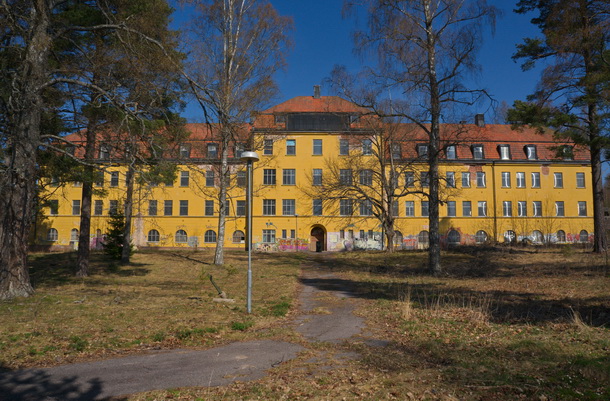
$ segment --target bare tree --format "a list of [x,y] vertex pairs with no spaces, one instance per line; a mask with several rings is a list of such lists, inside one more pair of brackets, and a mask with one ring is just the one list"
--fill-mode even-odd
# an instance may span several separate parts
[[[483,96],[487,95],[485,91],[466,88],[463,83],[466,73],[477,70],[476,56],[481,40],[481,28],[483,24],[493,27],[495,23],[496,9],[487,5],[485,0],[369,0],[362,2],[367,6],[368,18],[368,30],[355,33],[356,47],[362,51],[373,50],[378,58],[378,66],[368,69],[372,90],[367,97],[372,102],[381,94],[393,91],[402,95],[401,102],[393,102],[390,115],[401,116],[406,121],[416,124],[428,137],[428,173],[430,184],[428,196],[430,201],[429,218],[430,241],[429,252],[429,269],[434,274],[441,274],[439,220],[439,162],[442,152],[440,133],[441,122],[448,117],[456,106],[474,104]],[[355,3],[347,0],[346,10],[351,10]]]
[[252,113],[260,108],[276,94],[277,88],[272,78],[274,73],[285,65],[285,55],[290,43],[287,35],[292,28],[292,19],[279,15],[268,0],[222,0],[196,1],[185,1],[196,6],[191,29],[185,37],[193,51],[189,60],[192,94],[201,106],[206,121],[210,126],[218,145],[219,160],[214,163],[219,164],[219,208],[218,231],[214,264],[224,263],[224,247],[227,191],[230,178],[229,160],[231,148],[240,140],[237,136],[238,128],[247,123]]

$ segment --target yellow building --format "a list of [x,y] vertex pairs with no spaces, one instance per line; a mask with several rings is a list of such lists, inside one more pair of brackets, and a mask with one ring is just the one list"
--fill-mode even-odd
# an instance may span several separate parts
[[[352,185],[365,185],[371,193],[379,189],[376,168],[395,171],[400,194],[392,204],[396,245],[407,250],[427,247],[428,229],[426,190],[426,137],[413,125],[374,126],[364,110],[338,97],[296,97],[259,114],[241,141],[232,145],[230,161],[232,177],[229,193],[225,246],[243,247],[245,227],[245,169],[237,156],[252,143],[261,158],[254,169],[253,240],[256,250],[319,250],[381,249],[383,231],[368,202],[327,196],[318,188],[332,180],[347,180]],[[474,124],[457,124],[443,126],[441,175],[442,199],[440,222],[442,243],[446,246],[500,241],[557,242],[591,242],[593,234],[591,172],[585,151],[554,142],[550,135],[540,135],[530,130],[516,131],[505,125],[488,125],[479,114]],[[189,124],[190,139],[181,145],[174,156],[179,171],[176,182],[138,185],[134,192],[133,243],[139,247],[214,247],[218,230],[217,169],[219,146],[205,125]],[[52,248],[76,246],[80,220],[81,188],[77,182],[51,189],[51,202],[35,229],[35,244]],[[104,179],[94,185],[107,191],[105,197],[93,197],[91,246],[99,246],[107,229],[109,212],[120,208],[125,195],[125,167],[119,162],[112,160],[110,145],[101,143],[98,162],[105,168]],[[381,146],[391,142],[389,150]]]

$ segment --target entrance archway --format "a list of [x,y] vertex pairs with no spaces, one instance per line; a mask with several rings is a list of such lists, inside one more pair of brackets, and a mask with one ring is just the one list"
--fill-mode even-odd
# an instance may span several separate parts
[[310,243],[309,250],[312,251],[319,252],[326,251],[326,231],[323,226],[315,226],[311,229],[310,238]]

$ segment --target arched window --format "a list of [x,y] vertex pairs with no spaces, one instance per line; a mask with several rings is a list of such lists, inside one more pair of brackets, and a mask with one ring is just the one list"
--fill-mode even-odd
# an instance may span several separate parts
[[178,230],[175,235],[175,242],[178,243],[187,243],[187,235],[186,231],[182,230]]
[[160,238],[160,235],[158,231],[154,229],[153,229],[148,232],[147,239],[148,242],[159,242]]
[[588,242],[588,232],[585,230],[581,230],[579,236],[579,241],[585,243],[583,242]]
[[57,229],[53,228],[50,228],[47,233],[47,241],[57,241],[58,239],[58,233]]
[[451,245],[459,245],[460,243],[460,233],[455,230],[450,230],[447,236],[448,244]]
[[429,245],[429,235],[428,231],[424,230],[418,234],[418,242],[421,247],[428,247]]
[[79,239],[79,230],[75,228],[71,230],[70,240],[73,241],[78,241]]
[[475,240],[476,244],[484,244],[488,242],[488,237],[487,233],[484,230],[480,230],[476,232],[475,236]]
[[397,246],[401,246],[403,242],[403,235],[400,231],[396,230],[394,234],[394,245]]
[[566,236],[565,231],[561,230],[560,229],[557,233],[557,242],[566,242]]
[[216,242],[217,236],[216,237],[216,232],[212,230],[207,230],[204,235],[204,242],[207,243],[212,243]]
[[243,231],[238,230],[233,233],[232,240],[233,243],[245,243],[245,236]]
[[537,230],[534,230],[532,233],[531,238],[533,243],[535,243],[539,244],[544,242],[544,237],[541,231]]
[[511,243],[515,243],[517,238],[516,234],[513,230],[509,230],[505,232],[504,237],[505,242]]

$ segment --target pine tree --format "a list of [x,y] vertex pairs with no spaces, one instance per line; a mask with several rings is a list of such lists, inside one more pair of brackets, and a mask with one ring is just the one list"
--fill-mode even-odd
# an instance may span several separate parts
[[[114,259],[120,260],[122,255],[123,247],[125,224],[125,217],[121,210],[110,214],[110,218],[108,222],[109,225],[109,229],[105,236],[103,246],[106,253]],[[130,254],[133,253],[133,246],[130,244]]]

